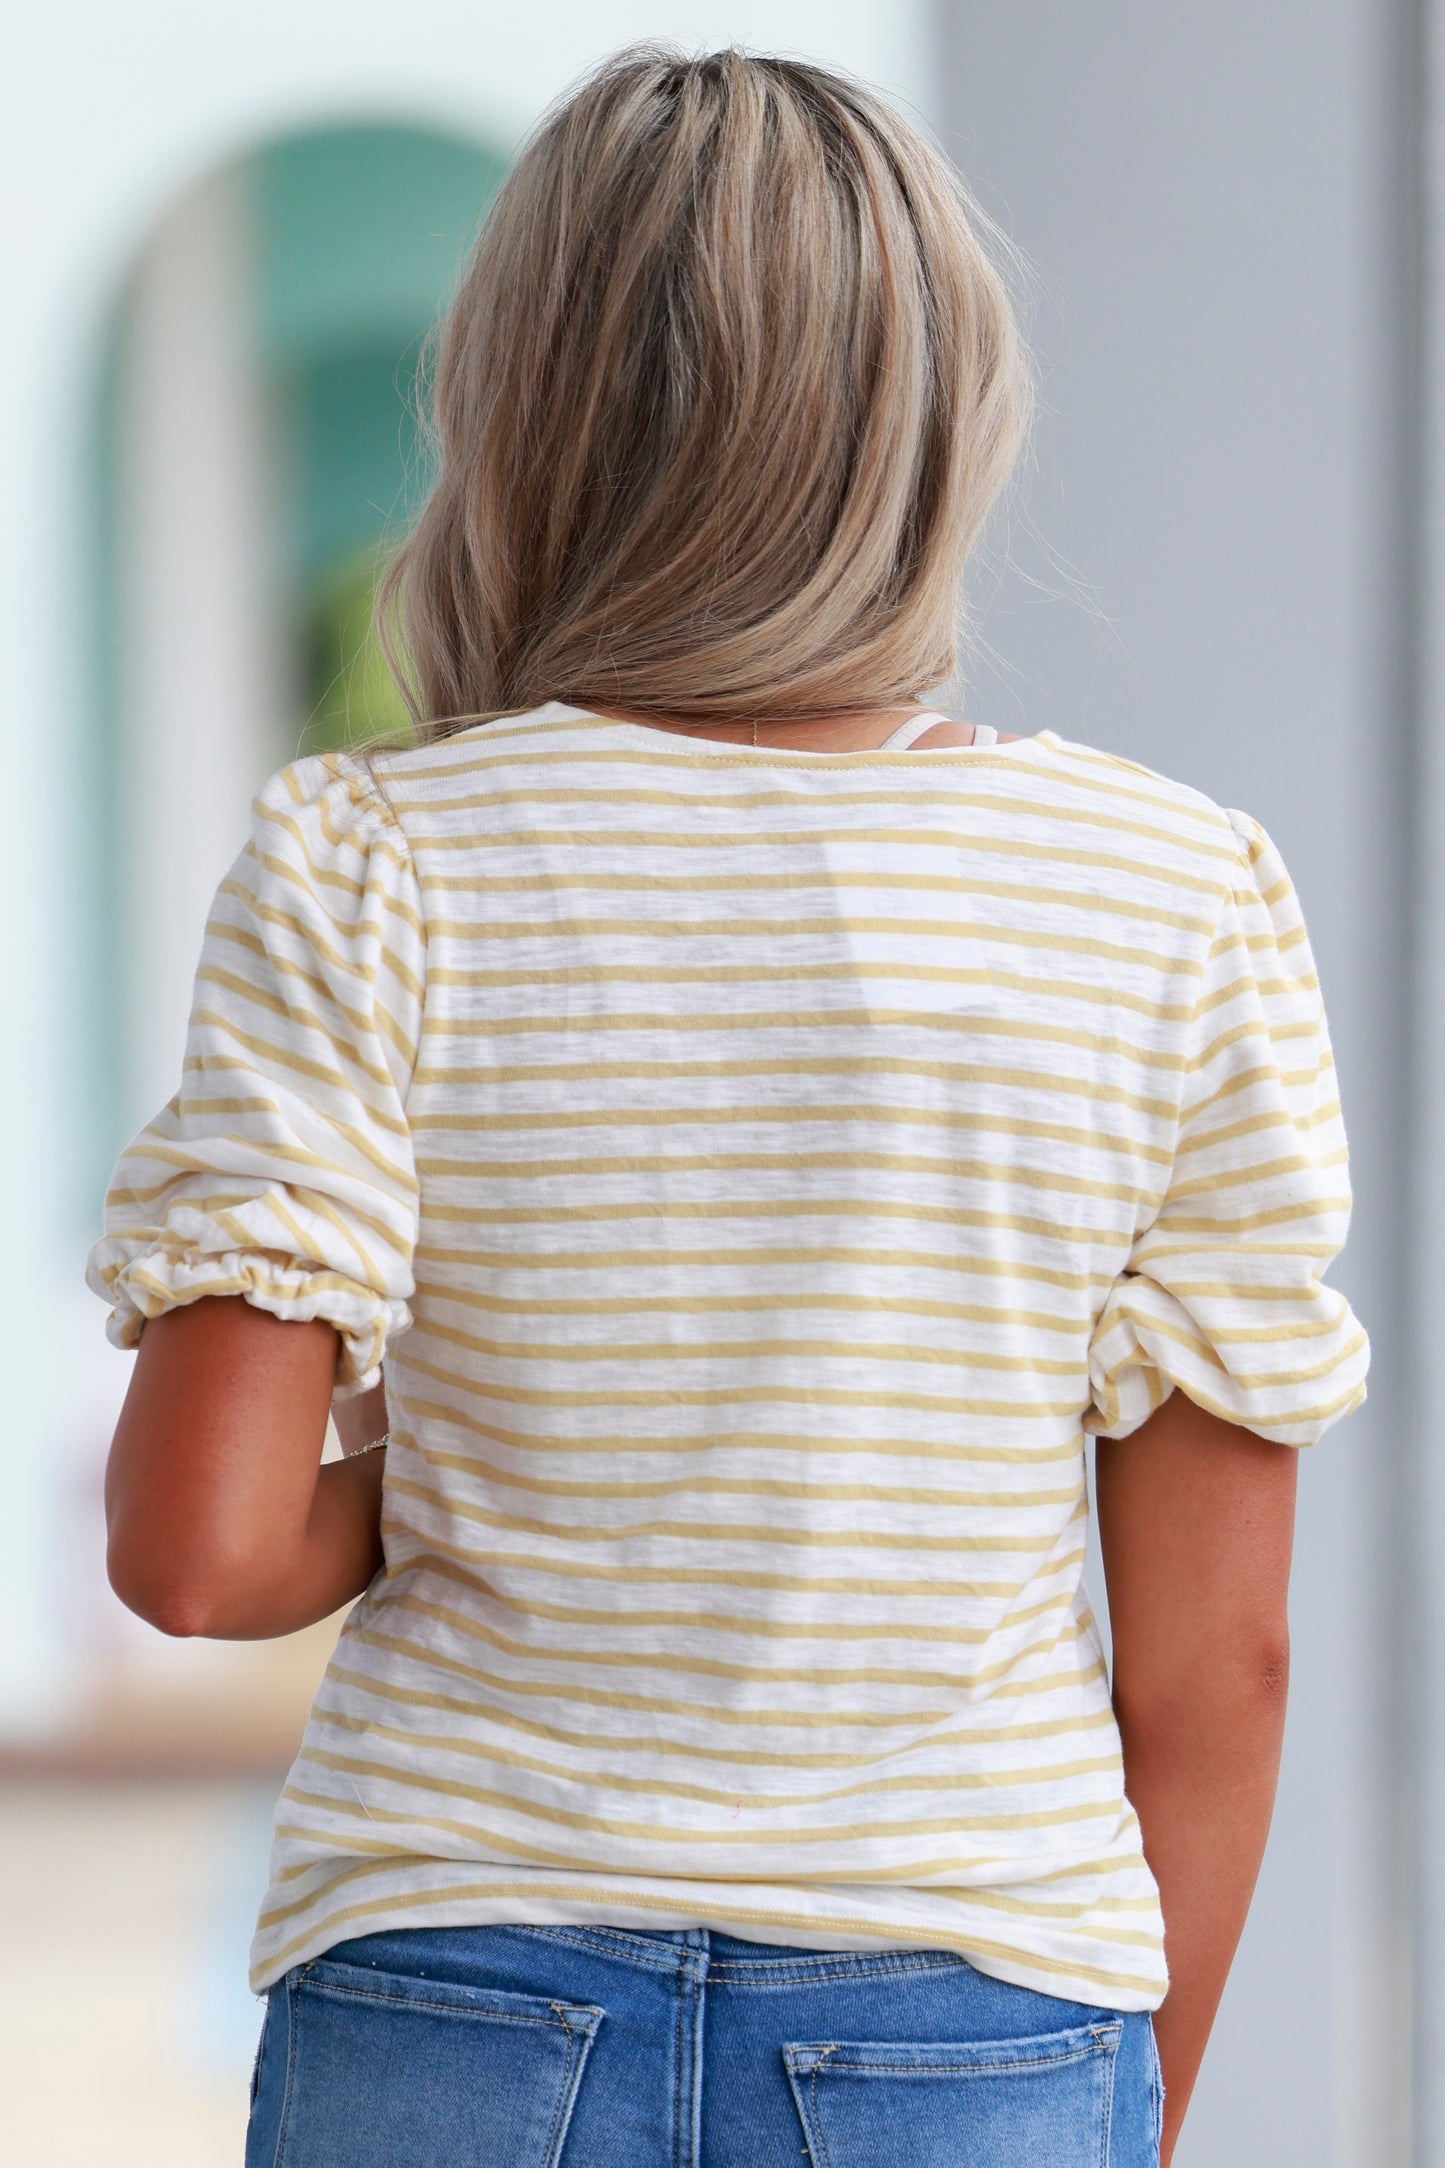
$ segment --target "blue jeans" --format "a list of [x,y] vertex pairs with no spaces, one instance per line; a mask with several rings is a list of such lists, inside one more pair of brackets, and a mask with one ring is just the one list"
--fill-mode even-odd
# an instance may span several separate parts
[[289,1973],[271,1989],[255,2073],[245,2168],[806,2168],[1020,2168],[1157,2168],[1162,2092],[1149,2017],[1058,2000],[992,1979],[947,1951],[813,1952],[749,1942],[701,1929],[670,1933],[594,1927],[508,1925],[386,1932],[343,1943]]

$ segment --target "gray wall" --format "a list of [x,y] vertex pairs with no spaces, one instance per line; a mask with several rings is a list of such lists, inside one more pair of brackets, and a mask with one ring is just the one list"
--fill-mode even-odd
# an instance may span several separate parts
[[1410,2130],[1412,1756],[1406,1726],[1411,1618],[1409,1347],[1402,1343],[1406,1234],[1401,1175],[1412,1125],[1406,1011],[1418,690],[1413,669],[1417,350],[1411,338],[1411,128],[1416,59],[1409,15],[1366,0],[1011,0],[939,0],[936,124],[984,202],[1031,258],[1044,410],[1005,565],[981,586],[987,643],[966,711],[1008,729],[1051,727],[1177,775],[1260,818],[1281,846],[1304,901],[1336,1040],[1358,1199],[1352,1241],[1332,1277],[1349,1292],[1376,1343],[1369,1404],[1307,1457],[1293,1605],[1295,1681],[1279,1812],[1256,1902],[1178,2158],[1178,2168],[1389,2168],[1445,2158]]

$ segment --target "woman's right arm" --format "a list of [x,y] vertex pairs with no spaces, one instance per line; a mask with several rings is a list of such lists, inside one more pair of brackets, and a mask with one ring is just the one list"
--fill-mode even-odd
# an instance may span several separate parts
[[1254,1889],[1274,1804],[1283,1733],[1288,1673],[1287,1591],[1293,1534],[1297,1452],[1209,1415],[1176,1389],[1150,1419],[1123,1440],[1099,1440],[1096,1463],[1097,1504],[1113,1641],[1113,1698],[1122,1738],[1127,1794],[1140,1819],[1146,1857],[1160,1889],[1171,1987],[1154,2021],[1167,2097],[1162,2163],[1169,2163]]
[[[384,1452],[321,1464],[337,1361],[337,1332],[323,1321],[283,1321],[238,1297],[203,1298],[147,1322],[106,1469],[109,1580],[126,1606],[169,1635],[254,1640],[287,1634],[330,1615],[363,1592],[382,1565],[380,1518]],[[351,1445],[375,1435],[376,1394],[341,1402],[346,1428],[359,1430]]]

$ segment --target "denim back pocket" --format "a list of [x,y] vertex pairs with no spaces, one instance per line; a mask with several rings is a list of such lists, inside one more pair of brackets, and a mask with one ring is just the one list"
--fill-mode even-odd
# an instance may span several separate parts
[[605,2013],[597,2008],[318,1960],[288,1976],[289,2053],[285,2093],[274,2155],[275,2168],[454,2168],[473,2161],[491,2168],[556,2168],[591,2043]]
[[814,2168],[1107,2168],[1114,2060],[1123,2027],[1114,2021],[1031,2038],[963,2043],[872,2043],[788,2044],[782,2051]]

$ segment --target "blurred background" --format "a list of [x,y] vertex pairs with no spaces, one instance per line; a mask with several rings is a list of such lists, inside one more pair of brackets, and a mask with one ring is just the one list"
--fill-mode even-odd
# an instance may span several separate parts
[[981,641],[963,712],[1019,732],[1049,727],[1156,765],[1261,818],[1283,848],[1305,903],[1334,1027],[1360,1201],[1340,1280],[1375,1337],[1370,1404],[1312,1453],[1304,1477],[1294,1618],[1297,1672],[1280,1809],[1258,1897],[1178,2161],[1191,2168],[1445,2168],[1445,2015],[1432,1964],[1445,1935],[1445,1330],[1445,1085],[1445,686],[1435,629],[1442,571],[1441,169],[1434,116],[1445,77],[1435,0],[1010,0],[785,0],[717,9],[624,0],[447,1],[255,0],[245,9],[62,0],[13,24],[0,194],[7,321],[0,349],[0,650],[4,663],[3,1015],[5,1420],[0,1432],[0,2099],[15,2168],[238,2168],[258,2013],[244,1980],[274,1801],[333,1629],[258,1648],[168,1642],[121,1611],[103,1581],[100,1482],[127,1370],[80,1278],[115,1152],[174,1090],[201,927],[214,885],[246,837],[249,795],[276,765],[395,713],[367,631],[378,560],[427,481],[409,405],[421,340],[517,143],[543,106],[596,56],[638,35],[789,50],[857,69],[929,121],[1026,256],[1044,403],[1032,461],[976,581]]

